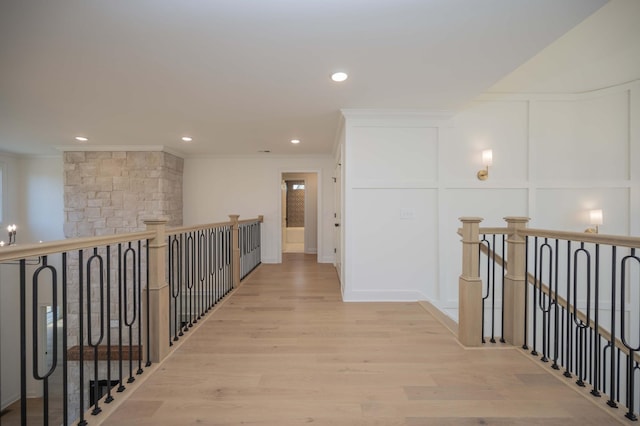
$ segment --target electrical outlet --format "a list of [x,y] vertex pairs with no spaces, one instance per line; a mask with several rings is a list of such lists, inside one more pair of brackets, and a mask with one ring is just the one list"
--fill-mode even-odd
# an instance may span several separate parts
[[401,208],[400,211],[400,219],[415,219],[416,215],[415,209],[409,208]]

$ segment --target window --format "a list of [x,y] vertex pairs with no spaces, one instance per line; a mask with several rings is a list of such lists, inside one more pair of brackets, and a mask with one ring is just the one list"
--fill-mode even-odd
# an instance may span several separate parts
[[303,190],[305,189],[305,185],[303,184],[293,184],[292,189],[295,190]]

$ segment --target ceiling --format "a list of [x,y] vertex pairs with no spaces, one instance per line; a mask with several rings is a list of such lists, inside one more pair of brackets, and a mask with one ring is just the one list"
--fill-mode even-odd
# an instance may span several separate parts
[[[53,154],[57,147],[77,144],[78,148],[162,146],[186,155],[258,155],[258,151],[270,150],[272,155],[331,155],[340,123],[340,108],[454,110],[500,80],[602,6],[607,0],[152,0],[108,1],[64,0],[6,0],[0,7],[0,151],[21,154]],[[334,84],[329,77],[336,70],[349,72],[349,80]],[[83,145],[73,140],[78,134],[90,138]],[[179,141],[185,134],[194,138],[189,144]],[[293,138],[302,140],[297,146],[290,143]]]

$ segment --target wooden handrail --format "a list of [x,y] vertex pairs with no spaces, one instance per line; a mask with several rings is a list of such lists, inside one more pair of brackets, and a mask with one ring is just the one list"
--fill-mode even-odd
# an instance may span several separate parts
[[[233,226],[234,222],[232,221],[225,221],[227,222],[222,222],[179,227],[168,229],[166,231],[166,235],[174,235],[206,229],[217,227],[226,226]],[[256,218],[246,219],[238,221],[238,224],[245,224],[257,222],[263,222],[263,216],[259,216]]]
[[554,231],[539,229],[526,228],[522,231],[522,235],[527,236],[542,237],[581,242],[635,248],[640,248],[640,238],[636,237],[610,235],[602,234],[596,234],[580,232]]
[[[153,238],[155,233],[151,231],[141,231],[139,232],[126,233],[101,236],[76,238],[39,243],[25,244],[19,244],[8,246],[0,247],[0,262],[11,261],[27,258],[32,258],[76,250],[84,249],[130,241]],[[224,222],[172,228],[166,230],[166,235],[172,235],[220,226],[232,226],[234,222],[229,221]],[[240,224],[258,222],[263,222],[263,218],[260,216],[255,218],[239,221]]]
[[86,237],[32,244],[5,246],[0,249],[0,262],[37,257],[75,250],[84,249],[130,241],[152,238],[156,234],[150,231],[137,232],[94,237]]
[[218,227],[227,226],[232,226],[234,222],[229,221],[225,222],[213,223],[188,226],[178,227],[165,230],[167,236],[176,235],[183,233],[185,233],[207,229]]
[[[580,242],[599,244],[633,248],[640,248],[640,237],[623,236],[603,234],[597,234],[582,232],[577,232],[550,230],[530,228],[525,228],[519,231],[519,235],[537,237],[550,238]],[[507,234],[507,228],[501,227],[479,227],[479,234]],[[458,228],[457,233],[461,236],[461,228]]]

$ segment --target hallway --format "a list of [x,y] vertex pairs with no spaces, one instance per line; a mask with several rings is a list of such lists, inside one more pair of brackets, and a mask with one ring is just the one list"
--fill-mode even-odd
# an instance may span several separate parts
[[284,254],[282,265],[262,264],[213,314],[209,314],[200,326],[103,424],[108,425],[298,425],[308,423],[324,425],[597,425],[617,424],[618,420],[584,398],[558,378],[552,376],[521,352],[509,349],[465,350],[458,345],[454,336],[417,303],[342,303],[335,269],[329,264],[317,264],[314,255]]

